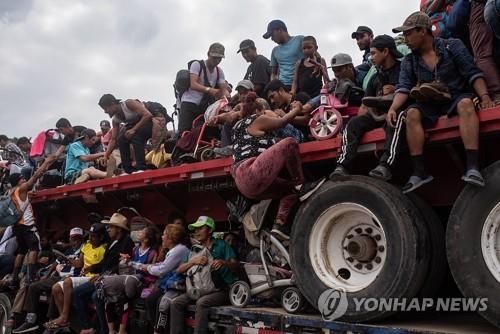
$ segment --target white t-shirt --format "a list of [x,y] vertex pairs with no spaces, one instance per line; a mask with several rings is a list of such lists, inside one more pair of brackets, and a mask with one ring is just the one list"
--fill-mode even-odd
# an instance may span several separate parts
[[[204,61],[206,69],[208,80],[211,87],[213,87],[217,84],[225,84],[225,78],[224,73],[220,67],[214,68],[211,73],[208,67],[205,60]],[[190,102],[198,105],[202,101],[203,93],[190,88],[190,89],[183,94],[181,101],[184,102]],[[194,61],[191,65],[189,70],[191,74],[199,75],[198,79],[198,83],[204,85],[205,76],[202,69],[200,73],[200,61]],[[219,79],[217,82],[217,70],[219,73]]]

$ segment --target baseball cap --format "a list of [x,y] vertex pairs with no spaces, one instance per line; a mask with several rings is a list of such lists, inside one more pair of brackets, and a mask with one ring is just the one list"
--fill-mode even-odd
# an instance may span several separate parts
[[212,231],[215,230],[215,223],[213,219],[207,216],[200,216],[196,222],[187,226],[189,230],[195,230],[193,229],[199,228],[203,226],[208,226]]
[[21,179],[23,178],[22,174],[18,173],[14,173],[9,175],[9,182],[12,187],[16,187]]
[[208,55],[213,57],[217,57],[224,58],[225,48],[221,43],[216,42],[216,43],[211,44],[208,51]]
[[75,236],[83,236],[83,229],[76,227],[77,228],[73,228],[70,230],[69,237],[71,238]]
[[241,87],[242,88],[249,90],[254,90],[254,84],[249,80],[245,80],[247,79],[239,81],[236,87],[236,90]]
[[340,53],[333,56],[331,62],[332,68],[335,67],[343,66],[348,64],[352,64],[353,62],[351,56],[347,55],[349,54],[342,53]]
[[242,51],[246,50],[250,48],[256,48],[254,41],[250,40],[251,39],[246,39],[241,42],[239,46],[239,50],[236,52],[239,53]]
[[273,20],[268,24],[267,31],[263,36],[264,39],[269,39],[271,36],[274,30],[281,29],[282,29],[287,32],[287,28],[284,22],[280,20]]
[[110,128],[111,126],[109,121],[107,120],[102,120],[100,123],[100,128]]
[[104,94],[100,99],[98,103],[98,104],[101,108],[105,108],[110,106],[116,103],[118,103],[122,100],[117,99],[111,94]]
[[363,35],[365,33],[369,33],[367,34],[373,35],[373,33],[372,29],[366,26],[358,26],[358,27],[351,35],[352,39],[356,39],[359,35]]
[[420,12],[415,12],[413,13],[405,19],[402,26],[392,29],[393,33],[398,33],[410,30],[416,28],[430,28],[431,26],[431,21],[429,17],[426,13],[422,12],[418,11]]
[[403,57],[404,55],[398,51],[397,47],[396,46],[394,38],[388,35],[380,35],[375,37],[371,43],[370,47],[372,47],[376,48],[380,50],[387,48],[392,55],[396,58],[398,59]]
[[90,229],[90,233],[97,234],[104,234],[104,233],[106,230],[105,225],[101,223],[96,223],[92,224]]

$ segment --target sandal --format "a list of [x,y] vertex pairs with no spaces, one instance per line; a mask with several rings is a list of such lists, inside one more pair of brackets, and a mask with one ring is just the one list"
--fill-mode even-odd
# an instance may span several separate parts
[[369,172],[369,176],[384,181],[388,181],[392,178],[392,174],[390,168],[387,167],[381,164]]
[[476,186],[483,187],[485,186],[485,182],[484,179],[481,174],[477,169],[472,168],[472,169],[467,170],[465,175],[463,175],[461,179],[467,183],[471,184]]
[[413,191],[425,184],[431,182],[433,179],[433,177],[429,175],[423,178],[416,175],[412,175],[406,184],[403,186],[402,191],[405,194]]
[[70,326],[69,322],[68,322],[64,324],[58,324],[53,321],[49,321],[44,324],[44,327],[50,330],[58,330],[60,329],[67,328]]

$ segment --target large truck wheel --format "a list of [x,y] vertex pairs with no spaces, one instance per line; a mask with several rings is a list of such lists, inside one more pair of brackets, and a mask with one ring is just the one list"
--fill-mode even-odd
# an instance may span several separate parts
[[459,288],[465,297],[476,298],[488,298],[487,310],[480,310],[479,313],[496,326],[500,328],[500,161],[489,166],[482,172],[487,185],[483,188],[471,186],[466,186],[457,199],[450,214],[446,235],[446,243],[448,260],[452,274]]
[[0,334],[10,334],[11,330],[11,328],[4,325],[9,318],[11,311],[11,303],[8,296],[6,294],[0,293]]
[[295,219],[291,236],[291,262],[296,278],[297,285],[311,305],[321,310],[322,305],[318,305],[319,298],[326,290],[334,288],[344,292],[348,303],[346,311],[341,320],[353,322],[361,322],[380,319],[389,316],[391,312],[372,308],[356,310],[354,298],[410,298],[417,295],[425,278],[429,264],[429,243],[426,227],[410,200],[397,189],[389,184],[363,176],[351,176],[342,179],[338,182],[328,182],[306,202],[300,207]]
[[443,286],[448,268],[446,257],[445,236],[445,232],[443,224],[430,205],[417,195],[412,193],[407,194],[407,196],[412,202],[424,221],[428,231],[430,244],[430,262],[428,272],[421,289],[418,294],[419,298],[433,297],[440,289]]

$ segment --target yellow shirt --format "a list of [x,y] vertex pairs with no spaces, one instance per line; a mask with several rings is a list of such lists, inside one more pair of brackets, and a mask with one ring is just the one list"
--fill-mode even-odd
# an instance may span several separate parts
[[[98,247],[94,248],[88,240],[83,247],[81,251],[84,255],[83,259],[84,263],[84,268],[86,268],[90,266],[98,263],[101,262],[104,257],[105,249],[106,251],[106,244],[103,244]],[[95,275],[95,274],[90,273],[86,273],[85,276],[87,277],[91,277]]]

